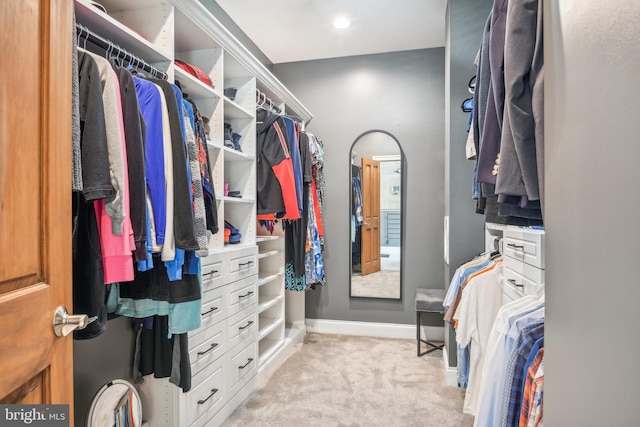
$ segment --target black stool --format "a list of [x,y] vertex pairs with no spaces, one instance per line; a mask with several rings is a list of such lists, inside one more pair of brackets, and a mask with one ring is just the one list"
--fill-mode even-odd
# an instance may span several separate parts
[[[444,310],[443,303],[446,293],[443,289],[438,289],[416,288],[416,308],[417,316],[416,320],[417,338],[417,356],[419,357],[439,349],[443,349],[444,344],[438,345],[427,340],[421,338],[421,313],[435,313],[444,314]],[[424,343],[432,347],[421,353],[421,343]]]

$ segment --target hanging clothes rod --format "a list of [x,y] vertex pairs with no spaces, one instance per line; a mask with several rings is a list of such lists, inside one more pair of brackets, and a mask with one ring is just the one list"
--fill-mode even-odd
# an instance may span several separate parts
[[166,80],[167,78],[167,74],[128,51],[122,48],[109,40],[95,33],[86,27],[80,24],[76,24],[76,33],[78,36],[78,40],[83,39],[103,49],[110,54],[114,55],[124,60],[133,65],[137,68],[152,74],[154,77]]
[[257,97],[256,104],[259,107],[267,108],[267,107],[274,112],[278,114],[283,114],[284,112],[280,110],[280,108],[274,104],[272,100],[266,96],[266,94],[262,92],[258,89],[256,87],[256,93]]

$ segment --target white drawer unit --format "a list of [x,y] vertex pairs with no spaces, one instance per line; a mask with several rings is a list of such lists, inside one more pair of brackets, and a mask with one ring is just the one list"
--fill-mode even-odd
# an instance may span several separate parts
[[227,300],[228,296],[225,287],[220,287],[202,294],[203,302],[201,311],[202,321],[201,327],[196,330],[189,333],[189,339],[193,335],[198,333],[207,328],[223,320],[227,317]]
[[204,370],[192,376],[192,389],[185,395],[185,412],[186,424],[175,424],[179,425],[196,426],[205,424],[207,419],[219,411],[226,402],[227,382],[224,361],[223,358],[211,364]]
[[222,276],[222,260],[220,259],[211,264],[202,264],[202,287],[203,293],[219,287],[223,285],[224,283]]
[[228,341],[229,348],[248,343],[256,340],[258,328],[258,316],[255,307],[250,307],[238,313],[227,320]]
[[228,333],[225,322],[219,322],[219,323],[202,331],[192,337],[189,337],[189,355],[192,371],[192,375],[206,367],[225,353],[228,347],[227,342],[227,335]]
[[[202,326],[188,334],[189,356],[192,373],[192,389],[186,394],[166,379],[148,378],[140,388],[144,406],[149,408],[144,415],[151,426],[192,426],[219,425],[255,389],[258,360],[258,309],[257,268],[245,267],[247,272],[255,271],[248,275],[238,273],[244,260],[257,259],[257,246],[221,251],[202,260],[203,283],[202,304]],[[236,279],[231,281],[227,274]],[[237,274],[230,273],[235,269]]]
[[544,269],[544,231],[525,228],[515,227],[508,226],[504,231],[503,238],[503,255],[513,258],[540,269]]
[[255,246],[245,247],[231,252],[225,253],[227,259],[224,260],[223,267],[224,282],[229,283],[257,274],[258,270],[257,246]]
[[503,235],[502,250],[504,257],[503,290],[503,302],[507,303],[527,295],[535,294],[544,288],[544,231],[535,229],[511,226],[507,226]]
[[228,372],[229,378],[229,387],[230,395],[236,394],[250,379],[254,377],[257,371],[258,359],[258,353],[257,344],[255,340],[244,347],[241,345],[236,347],[234,351],[230,351],[229,358]]
[[544,285],[544,270],[537,268],[514,259],[505,256],[504,261],[504,278],[505,282],[510,284],[527,295],[536,293],[537,290]]
[[249,307],[255,306],[258,300],[257,289],[257,276],[255,275],[240,280],[227,286],[228,290],[227,309],[227,316],[231,316]]

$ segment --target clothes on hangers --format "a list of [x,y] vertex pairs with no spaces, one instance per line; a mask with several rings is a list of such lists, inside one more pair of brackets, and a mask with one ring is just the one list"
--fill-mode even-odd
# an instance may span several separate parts
[[473,198],[478,200],[477,212],[487,215],[487,222],[518,225],[538,225],[542,223],[544,142],[543,137],[543,64],[542,29],[542,2],[538,0],[519,2],[504,0],[495,0],[483,33],[476,71],[477,79],[472,116],[476,156],[474,169]]
[[257,111],[257,120],[261,122],[257,129],[257,218],[263,220],[286,219],[300,219],[300,211],[298,206],[293,165],[286,136],[286,125],[282,117],[267,111]]
[[[78,49],[78,100],[82,177],[82,191],[74,199],[74,286],[73,290],[74,310],[99,318],[84,329],[73,334],[76,339],[94,338],[106,329],[107,300],[111,312],[134,317],[167,315],[170,334],[182,334],[200,327],[201,290],[199,256],[207,256],[206,230],[217,232],[217,213],[208,156],[203,146],[203,123],[196,106],[184,101],[178,87],[165,81],[132,75],[129,70],[98,55]],[[105,284],[111,283],[110,292],[105,294]]]
[[285,231],[285,287],[290,290],[303,291],[311,289],[317,284],[325,284],[322,254],[324,231],[322,219],[322,199],[324,194],[323,153],[321,142],[313,135],[302,130],[302,124],[289,117],[276,114],[268,110],[261,103],[256,106],[257,124],[257,135],[258,221],[272,232],[276,222],[281,220]]
[[520,299],[503,305],[498,312],[490,334],[480,380],[480,393],[477,400],[476,416],[474,426],[479,427],[519,425],[523,406],[527,401],[527,423],[531,425],[541,425],[542,417],[542,398],[534,393],[543,389],[542,379],[539,380],[534,391],[529,386],[529,394],[525,395],[528,365],[529,360],[533,361],[543,347],[544,315],[544,303],[536,296],[526,296]]

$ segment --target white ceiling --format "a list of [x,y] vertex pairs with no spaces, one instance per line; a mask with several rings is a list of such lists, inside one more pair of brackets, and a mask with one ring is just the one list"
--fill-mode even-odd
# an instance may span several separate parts
[[[447,0],[216,0],[219,5],[252,40],[273,63],[279,63],[427,48],[445,46],[445,14]],[[332,27],[333,19],[339,15],[344,15],[352,19],[352,27],[341,30]]]

